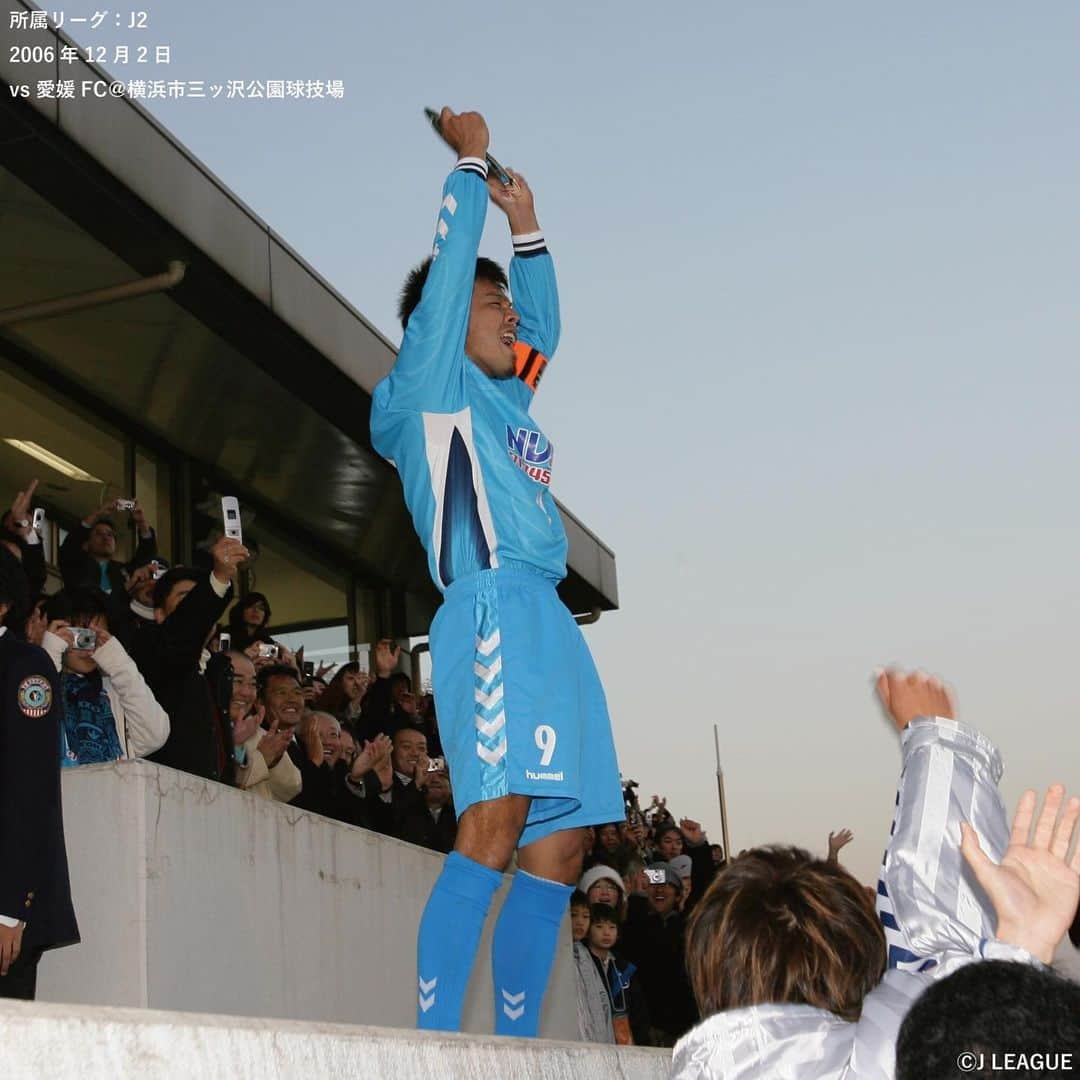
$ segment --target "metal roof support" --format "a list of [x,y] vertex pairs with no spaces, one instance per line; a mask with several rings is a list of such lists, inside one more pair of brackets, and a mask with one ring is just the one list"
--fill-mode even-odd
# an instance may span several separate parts
[[68,296],[0,310],[0,326],[56,316],[83,309],[100,306],[171,289],[184,279],[187,264],[179,260],[169,261],[167,272],[130,282]]

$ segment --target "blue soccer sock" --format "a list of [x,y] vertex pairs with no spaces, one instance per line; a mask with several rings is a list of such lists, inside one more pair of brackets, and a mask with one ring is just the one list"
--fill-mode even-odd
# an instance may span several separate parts
[[453,851],[447,857],[442,871],[433,888],[421,919],[418,936],[418,991],[417,1028],[430,1030],[459,1031],[465,995],[487,914],[494,894],[502,882],[502,874]]
[[511,887],[496,924],[493,943],[493,967],[496,1035],[535,1036],[538,1032],[541,1006],[554,960],[558,934],[573,887],[531,875],[519,869],[514,876]]

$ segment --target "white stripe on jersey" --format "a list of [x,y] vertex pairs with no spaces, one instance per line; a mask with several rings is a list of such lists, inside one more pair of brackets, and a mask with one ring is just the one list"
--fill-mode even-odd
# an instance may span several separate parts
[[[471,462],[473,489],[476,496],[478,515],[490,555],[490,569],[498,568],[497,538],[479,460],[479,455],[473,440],[471,409],[467,407],[456,413],[422,413],[425,437],[425,448],[435,505],[431,533],[436,573],[441,561],[443,537],[444,498],[452,437],[455,431],[460,433]],[[439,581],[444,589],[450,583]]]

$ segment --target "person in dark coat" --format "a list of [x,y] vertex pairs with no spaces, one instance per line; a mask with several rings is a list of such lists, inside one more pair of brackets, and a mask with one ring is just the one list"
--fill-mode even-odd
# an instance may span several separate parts
[[457,821],[453,804],[449,776],[444,763],[434,762],[439,767],[428,772],[423,792],[423,803],[414,803],[403,814],[397,835],[402,840],[446,854],[453,850],[457,829]]
[[149,760],[209,779],[232,783],[234,751],[228,717],[209,682],[201,673],[204,647],[230,600],[237,566],[249,556],[241,543],[223,536],[211,548],[212,572],[176,566],[157,581],[154,591],[155,624],[144,626],[136,635],[132,654],[149,687],[170,718],[170,735],[165,744]]
[[3,696],[0,725],[0,998],[34,999],[37,969],[42,951],[78,942],[79,934],[71,899],[62,817],[60,778],[60,727],[62,720],[62,701],[56,670],[44,649],[17,639],[13,630],[25,622],[24,598],[28,587],[18,562],[5,551],[0,554],[0,658],[0,692]]
[[637,965],[650,1023],[650,1041],[654,1046],[670,1047],[697,1022],[699,1017],[690,986],[684,957],[686,916],[677,908],[683,885],[678,873],[667,863],[655,862],[646,870],[649,880],[646,894],[635,893],[630,896],[622,943],[625,956]]
[[136,500],[130,514],[139,536],[134,558],[128,564],[116,560],[117,536],[116,527],[108,515],[117,510],[117,498],[105,503],[70,531],[59,548],[58,561],[65,588],[89,587],[99,589],[109,597],[109,624],[119,629],[127,620],[128,598],[125,586],[133,569],[154,559],[157,551],[156,534],[147,521],[144,511]]

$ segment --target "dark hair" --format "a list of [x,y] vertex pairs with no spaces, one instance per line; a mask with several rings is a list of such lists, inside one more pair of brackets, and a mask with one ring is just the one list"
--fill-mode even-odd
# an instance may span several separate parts
[[190,581],[197,582],[203,580],[207,572],[190,567],[176,566],[166,572],[155,584],[152,596],[152,603],[154,608],[163,608],[168,597],[174,586],[183,581]]
[[[971,962],[928,988],[910,1009],[901,1026],[896,1044],[896,1080],[935,1080],[952,1077],[998,1075],[990,1067],[993,1052],[1036,1052],[1047,1055],[1080,1047],[1080,986],[1052,972],[1018,962],[992,960]],[[1017,1074],[1030,1077],[1057,1075],[1058,1068],[1031,1068]],[[957,1059],[970,1054],[975,1070],[960,1072]]]
[[335,672],[326,688],[319,698],[318,702],[321,710],[328,712],[342,720],[348,701],[344,686],[344,676],[348,673],[360,673],[359,661],[351,661],[344,664]]
[[273,663],[258,670],[256,678],[257,686],[257,694],[261,698],[270,680],[276,677],[287,677],[301,685],[301,679],[299,673],[295,667],[282,663]]
[[50,622],[59,619],[69,623],[74,626],[86,626],[95,618],[102,618],[108,630],[108,604],[106,596],[100,589],[89,587],[76,587],[58,592],[48,599],[45,610],[46,619]]
[[18,636],[22,637],[29,610],[29,585],[20,561],[5,548],[0,547],[0,604],[9,607],[2,624],[18,630]]
[[571,908],[578,907],[590,908],[591,906],[586,895],[582,890],[575,888],[570,898],[569,905]]
[[592,923],[603,921],[610,922],[617,926],[621,926],[621,919],[616,908],[610,905],[602,903],[595,903],[590,906],[590,917]]
[[[401,290],[398,306],[398,314],[403,330],[406,329],[410,316],[420,302],[424,286],[433,261],[432,256],[428,256],[425,260],[411,270],[407,276]],[[474,279],[490,282],[505,290],[509,287],[505,271],[499,264],[485,257],[477,257]]]
[[871,899],[861,884],[846,870],[797,848],[776,846],[751,849],[719,873],[696,906],[687,925],[685,957],[692,988],[703,1018],[724,1010],[770,1003],[806,1004],[826,1010],[849,1022],[859,1018],[864,997],[880,982],[886,963],[885,938]]
[[116,537],[118,533],[117,527],[112,519],[107,517],[100,517],[88,528],[88,533],[92,532],[97,526],[103,524],[108,526]]

